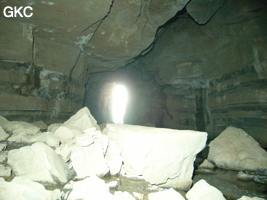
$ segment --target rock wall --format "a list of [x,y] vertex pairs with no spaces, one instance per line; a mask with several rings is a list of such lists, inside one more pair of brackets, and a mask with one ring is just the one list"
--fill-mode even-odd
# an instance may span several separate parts
[[[267,7],[265,1],[229,1],[223,3],[211,19],[206,22],[194,15],[193,19],[186,14],[182,16],[178,17],[176,21],[168,26],[163,34],[158,38],[157,42],[151,52],[146,55],[141,61],[146,70],[151,71],[157,74],[157,82],[165,87],[171,88],[172,93],[168,92],[167,99],[175,99],[169,104],[170,112],[178,111],[176,115],[172,114],[172,120],[177,128],[183,128],[179,115],[184,117],[188,116],[188,112],[178,108],[187,106],[192,114],[189,117],[198,130],[206,130],[209,134],[210,139],[214,138],[228,126],[235,126],[243,129],[254,137],[263,147],[267,147],[266,133],[267,127],[267,117],[266,106],[267,92],[266,88],[267,78],[266,74],[267,66],[266,60],[267,56],[266,39],[267,34],[266,23],[267,16],[266,13]],[[164,120],[166,126],[175,126],[170,124],[170,115],[165,115]],[[173,98],[173,93],[176,93],[177,98]],[[190,10],[187,5],[187,11],[190,15]]]
[[0,114],[10,119],[23,119],[27,121],[41,120],[50,120],[51,118],[64,119],[82,106],[84,91],[83,86],[85,82],[84,69],[84,56],[77,47],[42,38],[35,35],[32,24],[18,22],[2,18],[0,18],[1,27],[0,32],[1,36],[0,57],[0,85],[1,89],[0,98]]

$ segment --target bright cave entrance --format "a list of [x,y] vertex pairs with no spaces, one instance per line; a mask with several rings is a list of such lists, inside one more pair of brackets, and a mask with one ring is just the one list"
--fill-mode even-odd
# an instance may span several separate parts
[[126,111],[126,108],[128,100],[128,93],[127,89],[124,85],[118,84],[116,84],[113,89],[112,94],[112,121],[115,123],[119,124],[123,124],[124,120],[124,115]]

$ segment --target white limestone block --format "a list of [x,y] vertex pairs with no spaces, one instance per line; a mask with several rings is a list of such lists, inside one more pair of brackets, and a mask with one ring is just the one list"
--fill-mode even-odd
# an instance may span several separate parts
[[178,130],[158,128],[128,125],[116,124],[107,124],[102,133],[107,135],[109,140],[115,143],[119,147],[124,164],[123,167],[127,176],[142,176],[147,181],[152,184],[163,184],[171,179],[175,179],[175,186],[173,187],[184,189],[190,187],[192,182],[193,164],[197,153],[203,149],[206,143],[207,133],[203,132],[184,130]]
[[250,170],[267,169],[267,152],[261,148],[258,142],[257,142],[243,130],[233,127],[229,127],[221,133],[217,138],[210,142],[209,147],[210,147],[209,152],[208,159],[214,162],[218,167],[237,170]]
[[189,200],[226,200],[221,192],[216,188],[210,185],[204,180],[203,179],[194,184],[192,188],[186,193],[186,198]]
[[185,200],[183,196],[179,193],[175,191],[175,190],[171,188],[172,189],[170,189],[163,191],[152,193],[151,192],[148,196],[148,200],[167,200],[165,199],[172,200]]
[[117,200],[135,200],[135,199],[132,195],[125,191],[126,192],[119,191],[115,191],[114,195],[116,199]]
[[3,177],[10,177],[11,175],[11,168],[2,164],[0,164],[0,176]]
[[9,136],[10,135],[6,133],[4,129],[0,126],[0,141],[5,141]]
[[67,182],[71,174],[67,165],[58,154],[56,154],[54,150],[47,145],[43,143],[34,143],[33,145],[29,146],[22,147],[19,149],[10,150],[8,153],[8,163],[11,167],[16,176],[18,176],[32,180],[38,182],[45,184],[63,184]]
[[122,166],[122,161],[121,152],[120,150],[114,142],[110,141],[109,144],[106,155],[105,154],[105,159],[110,171],[111,176],[112,175],[114,175],[119,174]]
[[118,200],[109,192],[109,188],[105,183],[105,182],[96,176],[91,176],[81,181],[74,182],[73,186],[73,190],[70,193],[67,200],[78,200],[76,199],[89,200],[95,199],[100,200]]
[[59,190],[57,189],[53,191],[46,190],[44,186],[38,183],[34,182],[30,180],[19,177],[15,177],[11,182],[1,181],[0,182],[0,191],[1,189],[0,195],[0,199],[7,200],[16,200],[14,199],[23,200],[59,200],[61,195]]
[[10,132],[13,134],[24,133],[28,135],[30,135],[35,134],[39,132],[40,128],[37,127],[29,123],[21,121],[12,121],[7,123],[1,127],[3,127],[5,131]]

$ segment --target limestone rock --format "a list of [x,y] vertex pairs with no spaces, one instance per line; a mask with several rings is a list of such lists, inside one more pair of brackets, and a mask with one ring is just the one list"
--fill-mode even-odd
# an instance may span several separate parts
[[63,143],[55,149],[56,153],[60,155],[66,163],[70,159],[71,151],[76,148],[84,147],[88,146],[93,143],[94,143],[94,140],[93,135],[96,134],[100,134],[100,132],[99,131],[95,131],[98,133],[92,133],[94,132],[88,133],[86,133],[78,135],[74,138],[71,140],[66,141],[68,142]]
[[39,130],[47,130],[48,126],[42,121],[37,121],[32,123],[30,124],[32,124],[39,128],[41,129]]
[[2,127],[6,130],[4,131],[11,132],[13,134],[22,133],[22,132],[28,135],[36,134],[41,129],[29,123],[20,121],[13,121],[9,122]]
[[154,193],[150,193],[148,196],[148,199],[151,200],[166,200],[164,199],[173,200],[185,200],[181,194],[177,192],[173,189],[172,188],[168,190],[167,190]]
[[76,199],[89,200],[95,199],[102,200],[116,200],[116,198],[109,192],[109,188],[108,187],[103,180],[100,179],[96,176],[89,176],[91,177],[85,179],[81,181],[74,182],[73,187],[73,189],[69,195],[67,200],[78,200]]
[[239,170],[252,170],[267,169],[267,152],[261,148],[258,142],[257,142],[243,130],[233,127],[229,127],[223,131],[218,137],[211,141],[209,145],[210,149],[209,152],[208,159],[214,162],[218,167]]
[[161,184],[166,183],[168,179],[172,179],[177,178],[175,187],[180,188],[189,188],[192,182],[191,178],[193,171],[193,164],[196,154],[204,148],[207,137],[207,133],[194,131],[177,130],[145,127],[129,125],[107,124],[106,128],[103,130],[103,134],[107,135],[109,140],[115,143],[119,147],[124,164],[123,166],[127,176],[140,176],[152,184]]
[[5,141],[9,136],[0,125],[0,141]]
[[77,178],[84,178],[92,175],[96,175],[100,177],[101,177],[105,175],[109,172],[109,169],[107,165],[104,157],[106,148],[107,148],[107,144],[105,145],[102,139],[102,135],[100,133],[97,138],[94,138],[94,143],[89,145],[90,146],[78,146],[72,149],[71,152],[71,160],[73,168],[77,174]]
[[121,169],[122,165],[122,161],[123,161],[121,156],[121,152],[120,150],[114,142],[110,141],[109,144],[106,155],[105,154],[105,159],[110,171],[111,176],[112,175],[115,175],[119,173]]
[[93,127],[97,129],[98,130],[100,130],[99,126],[98,126],[96,121],[92,115],[87,107],[85,107],[81,109],[74,115],[69,119],[66,121],[65,121],[63,125],[66,126],[70,125],[78,129],[83,131],[89,128],[93,128]]
[[56,123],[49,125],[47,129],[48,132],[50,132],[54,133],[62,124],[63,123]]
[[10,177],[11,175],[11,168],[2,164],[0,164],[0,176],[3,177]]
[[264,198],[254,197],[243,196],[240,198],[236,200],[264,200]]
[[28,135],[24,132],[20,132],[22,133],[13,134],[10,138],[9,136],[8,141],[10,143],[21,144],[19,143],[28,144],[32,144],[36,142],[42,142],[47,144],[52,147],[55,147],[59,145],[59,139],[53,135],[53,133],[48,132],[40,133],[32,135]]
[[114,195],[116,199],[117,200],[135,200],[135,198],[127,192],[126,191],[124,192],[119,191],[115,191]]
[[74,137],[80,135],[78,134],[82,134],[82,131],[73,126],[69,125],[62,125],[54,132],[54,136],[58,138],[61,142],[62,143],[64,143],[68,141],[68,140],[72,140]]
[[57,153],[47,145],[43,143],[35,143],[30,146],[26,146],[19,149],[11,150],[8,153],[8,163],[11,167],[16,176],[18,176],[32,180],[38,182],[45,184],[63,184],[67,182],[71,175],[67,165],[63,161]]
[[1,181],[0,182],[0,199],[7,200],[12,200],[16,199],[23,200],[59,200],[60,198],[60,192],[58,189],[53,191],[50,191],[46,190],[44,186],[38,183],[34,182],[30,180],[19,177],[15,177],[11,182]]
[[194,185],[186,194],[186,198],[189,200],[225,200],[222,193],[216,188],[210,185],[204,180],[203,179],[194,184]]

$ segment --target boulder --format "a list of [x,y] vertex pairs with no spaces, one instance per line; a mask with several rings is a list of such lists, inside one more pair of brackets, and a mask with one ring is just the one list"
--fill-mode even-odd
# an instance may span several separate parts
[[12,121],[7,123],[2,127],[6,130],[4,131],[11,132],[13,134],[21,133],[23,132],[28,135],[36,134],[41,129],[29,123],[20,121]]
[[73,168],[77,175],[77,178],[84,178],[92,175],[96,175],[100,177],[102,177],[108,173],[109,169],[106,163],[104,156],[108,145],[106,136],[103,135],[99,132],[98,136],[94,138],[94,143],[87,146],[77,146],[71,150],[71,161]]
[[30,124],[32,124],[39,128],[41,129],[39,130],[47,130],[48,126],[42,121],[37,121],[32,123]]
[[66,121],[65,121],[63,125],[66,126],[70,125],[71,126],[83,131],[89,128],[96,128],[96,130],[100,130],[99,126],[98,126],[96,121],[92,115],[87,107],[85,107],[81,109],[69,119]]
[[71,125],[62,125],[58,128],[57,128],[53,135],[59,139],[61,143],[65,143],[69,140],[72,140],[74,137],[79,135],[82,134],[82,130],[79,130],[78,128]]
[[67,182],[70,178],[71,174],[67,165],[63,161],[61,157],[57,154],[56,154],[54,150],[47,145],[43,143],[35,143],[30,146],[26,146],[19,149],[11,150],[8,153],[8,159],[7,163],[11,166],[12,170],[16,176],[18,176],[32,180],[47,185],[63,184]]
[[20,132],[22,133],[13,134],[10,138],[9,136],[8,141],[10,143],[21,144],[19,143],[28,144],[32,144],[36,142],[40,142],[45,143],[52,147],[55,147],[59,145],[59,139],[52,134],[54,133],[48,132],[40,133],[32,135],[29,135],[24,132]]
[[257,142],[243,130],[238,128],[232,127],[228,127],[216,138],[210,142],[209,147],[210,147],[208,156],[208,160],[214,162],[218,167],[237,170],[258,170],[267,168],[267,152],[261,148],[258,142]]
[[203,132],[182,130],[177,130],[129,125],[116,124],[107,124],[106,128],[103,130],[103,134],[107,135],[109,140],[115,143],[119,147],[123,161],[124,170],[127,176],[140,176],[145,180],[152,184],[164,184],[171,179],[175,179],[175,186],[173,187],[184,189],[190,187],[192,182],[193,164],[197,153],[203,149],[206,143],[207,133]]
[[194,184],[192,188],[186,193],[186,198],[189,200],[226,200],[221,192],[216,188],[210,185],[204,180],[203,179]]
[[0,125],[0,141],[5,141],[9,136]]
[[79,199],[86,200],[90,200],[94,199],[101,200],[116,200],[116,199],[109,191],[109,187],[105,184],[104,180],[102,180],[96,176],[91,176],[81,181],[78,181],[73,183],[73,189],[70,193],[67,199],[68,200],[75,200]]
[[19,177],[15,177],[11,182],[7,182],[3,180],[1,181],[0,182],[0,191],[1,189],[0,195],[0,199],[7,200],[16,200],[14,199],[23,200],[59,200],[61,195],[59,190],[57,189],[53,191],[46,190],[44,186],[38,183],[34,182],[30,180]]
[[175,190],[171,188],[172,189],[170,189],[163,191],[152,193],[149,194],[148,197],[149,200],[167,200],[165,199],[172,200],[185,200],[183,196],[179,193],[175,191]]

